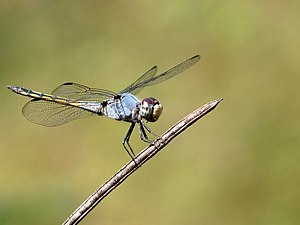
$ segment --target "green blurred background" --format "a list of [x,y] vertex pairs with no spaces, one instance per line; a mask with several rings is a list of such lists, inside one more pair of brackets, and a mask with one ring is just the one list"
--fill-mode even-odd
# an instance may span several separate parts
[[[92,192],[129,160],[121,144],[129,125],[106,118],[91,117],[54,128],[47,128],[30,123],[22,116],[21,108],[29,99],[13,94],[4,87],[9,84],[21,86],[48,93],[63,82],[72,81],[95,87],[119,91],[154,65],[158,65],[160,73],[196,54],[202,55],[201,60],[189,70],[167,82],[143,90],[138,97],[155,96],[164,104],[164,111],[159,121],[150,126],[157,133],[161,133],[185,115],[206,102],[223,97],[224,101],[211,113],[182,134],[118,188],[86,217],[81,224],[154,224],[158,225],[207,224],[280,224],[291,225],[300,222],[300,144],[299,103],[300,1],[191,1],[35,1],[13,0],[0,2],[0,76],[1,88],[0,183],[0,225],[47,224],[61,224],[74,209]],[[146,146],[135,132],[130,143],[137,152]]]

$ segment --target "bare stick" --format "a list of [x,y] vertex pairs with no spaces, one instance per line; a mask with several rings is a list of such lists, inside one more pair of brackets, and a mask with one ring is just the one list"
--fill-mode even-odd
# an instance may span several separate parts
[[136,164],[133,160],[129,162],[124,166],[114,175],[105,183],[100,187],[81,204],[68,218],[62,225],[71,225],[78,224],[93,208],[113,190],[142,165],[151,158],[163,148],[174,138],[202,117],[214,109],[223,99],[219,99],[207,103],[185,117],[165,132],[165,133],[152,143],[140,153],[135,157]]

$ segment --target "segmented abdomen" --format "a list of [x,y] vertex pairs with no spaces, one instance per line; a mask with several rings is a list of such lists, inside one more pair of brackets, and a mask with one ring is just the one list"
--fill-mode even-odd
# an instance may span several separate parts
[[41,99],[47,101],[52,101],[63,104],[69,104],[76,103],[70,99],[65,98],[57,96],[47,94],[27,89],[23,87],[13,86],[7,86],[10,90],[18,94],[29,97],[37,99]]
[[53,102],[64,105],[68,105],[76,107],[95,113],[99,115],[102,115],[101,108],[102,110],[102,106],[101,102],[97,101],[83,101],[71,99],[66,98],[58,96],[46,94],[44,93],[38,92],[21,87],[15,86],[7,86],[10,90],[18,94],[36,99],[37,100],[41,100]]

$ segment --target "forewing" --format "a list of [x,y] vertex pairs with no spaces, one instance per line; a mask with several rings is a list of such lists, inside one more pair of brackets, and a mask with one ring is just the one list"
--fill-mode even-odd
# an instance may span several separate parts
[[127,87],[123,90],[118,93],[125,93],[129,92],[133,94],[137,94],[141,89],[143,87],[137,88],[136,88],[139,84],[154,77],[157,71],[157,66],[154,66],[139,78],[133,83]]
[[79,84],[71,82],[69,82],[61,85],[56,88],[52,93],[52,95],[63,97],[75,100],[97,99],[105,99],[110,98],[117,95],[113,92],[108,90],[95,88],[90,88],[86,86]]
[[[154,77],[153,76],[148,78],[149,79],[139,79],[133,84],[135,85],[130,85],[129,87],[125,89],[126,91],[134,94],[138,93],[142,88],[148,86],[156,84],[167,80],[179,74],[185,70],[186,70],[196,63],[200,58],[199,54],[183,62],[176,66],[161,74]],[[139,81],[141,82],[136,82]]]
[[89,116],[94,114],[90,112],[76,107],[61,104],[54,102],[46,101],[38,99],[34,99],[26,103],[22,110],[23,115],[30,121],[37,124],[49,127],[57,126],[71,121]]

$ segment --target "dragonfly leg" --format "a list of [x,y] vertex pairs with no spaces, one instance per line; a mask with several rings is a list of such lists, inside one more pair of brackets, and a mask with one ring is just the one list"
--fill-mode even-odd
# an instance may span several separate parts
[[[129,140],[133,131],[134,127],[135,127],[135,123],[132,123],[123,141],[123,146],[133,161],[135,161],[134,156],[135,158],[135,154],[129,143]],[[129,149],[125,146],[127,145],[129,148]]]
[[148,132],[157,137],[159,137],[159,135],[155,134],[146,124],[142,119],[141,122],[142,125]]
[[146,128],[143,123],[144,122],[139,122],[138,124],[141,141],[142,139],[144,142],[151,143],[152,141],[153,140],[149,139],[144,128],[145,127],[148,132],[147,126]]

